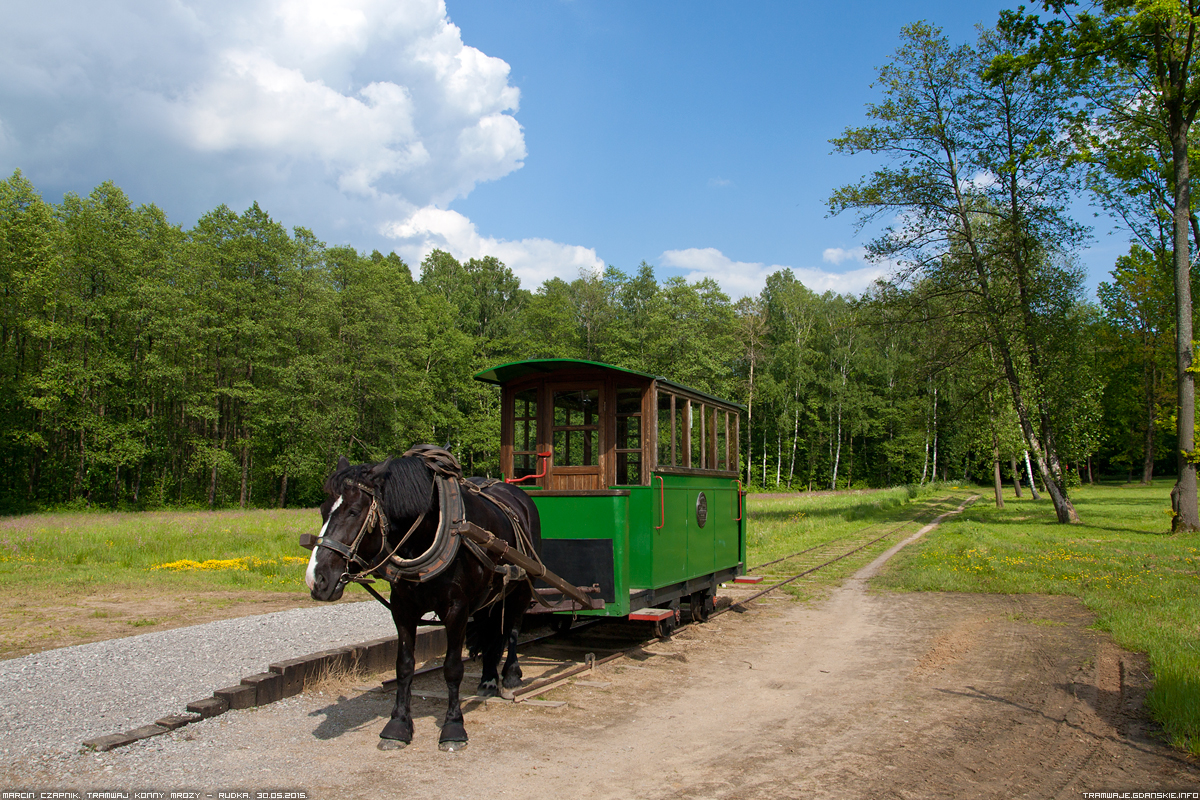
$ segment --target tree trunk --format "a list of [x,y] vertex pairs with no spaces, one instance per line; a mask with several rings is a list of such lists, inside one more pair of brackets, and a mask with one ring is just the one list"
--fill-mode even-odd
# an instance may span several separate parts
[[839,401],[837,408],[836,445],[836,451],[833,461],[831,490],[837,490],[837,479],[840,460],[841,448],[841,434],[842,430],[841,419],[841,405]]
[[1014,477],[1015,496],[1018,500],[1022,497],[1021,478],[1015,455],[1010,456],[1011,469]]
[[924,446],[924,456],[921,479],[920,483],[922,486],[926,483],[926,479],[928,474],[930,442],[930,434],[928,424],[928,416],[927,418],[927,425]]
[[1175,106],[1169,112],[1175,186],[1174,237],[1176,320],[1177,413],[1178,479],[1171,493],[1173,514],[1172,531],[1200,532],[1200,511],[1197,494],[1197,472],[1194,436],[1195,414],[1195,377],[1191,370],[1193,355],[1192,307],[1190,273],[1189,223],[1190,201],[1188,143],[1189,121],[1185,121],[1181,109]]
[[935,482],[937,480],[938,448],[937,409],[937,388],[935,387],[933,391],[932,422],[932,456],[931,473]]
[[283,509],[286,504],[288,480],[288,474],[285,469],[281,479],[281,487],[277,507]]
[[794,476],[795,457],[797,448],[798,428],[798,406],[795,414],[792,447],[789,468],[789,476],[787,484],[790,490],[793,482]]
[[780,486],[781,480],[782,446],[782,431],[777,431],[777,462],[776,483],[776,487]]
[[762,463],[762,481],[761,486],[765,488],[766,484],[767,469],[766,444],[766,432],[764,429],[762,443],[762,455],[761,459]]
[[1024,453],[1024,460],[1030,487],[1031,495],[1034,500],[1040,500],[1040,495],[1036,487],[1036,484],[1028,452],[1027,449]]
[[1001,509],[1004,508],[1004,502],[1002,490],[1002,479],[998,435],[993,430],[993,472],[996,507]]

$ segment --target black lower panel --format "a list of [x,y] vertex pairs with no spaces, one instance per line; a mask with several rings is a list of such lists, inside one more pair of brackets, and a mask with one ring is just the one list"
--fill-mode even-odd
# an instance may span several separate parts
[[[616,601],[615,588],[613,543],[611,539],[552,539],[542,538],[541,558],[547,568],[574,586],[586,586],[599,585],[602,596],[606,603]],[[548,585],[539,581],[536,586],[543,587]]]

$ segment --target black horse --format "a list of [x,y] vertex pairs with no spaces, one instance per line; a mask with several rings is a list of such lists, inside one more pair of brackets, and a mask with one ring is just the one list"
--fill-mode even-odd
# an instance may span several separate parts
[[[522,683],[515,646],[522,619],[532,600],[532,585],[513,570],[497,564],[478,549],[452,541],[457,552],[445,549],[446,531],[438,524],[457,493],[466,519],[513,546],[519,545],[514,519],[524,528],[527,543],[540,552],[540,524],[537,509],[522,491],[501,483],[436,476],[437,464],[420,455],[407,455],[377,464],[351,465],[344,456],[323,486],[327,497],[320,509],[324,523],[305,576],[315,601],[339,600],[348,581],[370,573],[392,579],[390,605],[398,636],[397,695],[391,718],[381,733],[380,749],[399,749],[412,742],[413,726],[410,709],[416,630],[421,617],[432,610],[446,627],[447,648],[443,670],[449,697],[438,745],[445,751],[464,748],[468,739],[458,696],[464,672],[462,650],[468,638],[483,660],[479,695],[506,695]],[[385,573],[386,562],[418,564],[437,548],[454,555],[438,568],[407,578]],[[507,643],[508,655],[500,676],[496,668]],[[439,451],[457,467],[450,454]]]

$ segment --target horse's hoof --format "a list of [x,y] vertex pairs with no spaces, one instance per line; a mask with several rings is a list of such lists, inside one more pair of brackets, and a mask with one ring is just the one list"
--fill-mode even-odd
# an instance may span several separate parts
[[515,693],[513,690],[506,687],[502,687],[499,692],[499,695],[502,699],[511,701],[515,699]]
[[447,751],[451,751],[463,749],[466,745],[468,736],[464,726],[461,721],[448,721],[443,724],[439,740],[439,749]]
[[454,752],[462,750],[466,748],[469,742],[465,741],[445,741],[443,742],[439,742],[439,750],[445,752]]
[[[476,694],[481,697],[492,697],[497,696],[498,691],[497,680],[489,680],[487,681],[483,681],[477,686]],[[501,696],[504,693],[500,692]]]
[[381,739],[401,742],[405,745],[412,741],[413,731],[412,722],[401,718],[391,718],[379,736]]
[[388,751],[404,749],[410,744],[408,742],[392,739],[381,739],[376,748],[381,751]]

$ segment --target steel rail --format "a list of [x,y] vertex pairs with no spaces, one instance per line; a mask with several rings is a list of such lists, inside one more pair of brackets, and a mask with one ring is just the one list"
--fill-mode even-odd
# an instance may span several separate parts
[[[752,602],[779,588],[850,556],[894,534],[903,527],[917,519],[906,522],[890,531],[866,543],[832,559],[772,585],[750,596],[734,602],[722,609],[716,610],[710,614],[710,618],[726,612],[737,606],[745,607],[745,604]],[[958,510],[960,511],[977,498],[977,496],[971,496]],[[957,512],[949,511],[934,518],[934,522],[940,517],[944,517]]]
[[[801,551],[748,568],[745,572],[750,573],[771,565],[797,557],[821,548],[838,541],[849,538],[854,534],[847,534],[835,538]],[[905,522],[892,531],[892,533],[910,523],[917,523],[921,521],[923,515],[919,515],[913,519]],[[951,498],[948,497],[938,501],[939,503]]]

